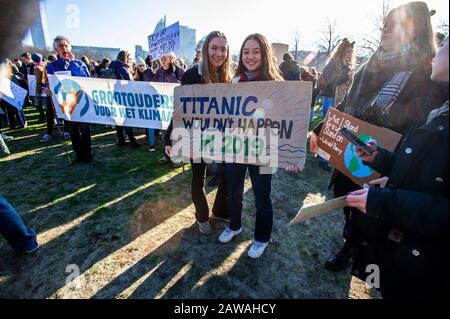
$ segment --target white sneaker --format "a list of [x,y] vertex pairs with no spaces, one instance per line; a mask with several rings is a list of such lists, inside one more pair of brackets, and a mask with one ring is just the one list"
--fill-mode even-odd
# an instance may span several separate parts
[[219,242],[220,242],[224,244],[228,243],[236,236],[242,233],[242,228],[236,231],[231,230],[228,226],[219,237]]
[[268,247],[269,243],[263,243],[255,241],[254,242],[250,249],[249,248],[248,256],[253,259],[257,259],[261,257],[263,254],[266,248]]
[[47,134],[46,134],[40,139],[40,142],[47,142],[53,139],[53,137],[51,135]]
[[200,223],[198,222],[199,227],[199,231],[203,234],[207,235],[212,233],[212,228],[209,222],[209,221],[204,223]]

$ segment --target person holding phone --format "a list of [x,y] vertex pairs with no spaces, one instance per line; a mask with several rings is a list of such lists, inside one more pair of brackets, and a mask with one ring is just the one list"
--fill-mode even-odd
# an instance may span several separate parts
[[[361,120],[377,126],[387,128],[404,136],[414,127],[425,123],[429,112],[448,100],[448,88],[430,80],[432,62],[436,53],[436,47],[431,20],[432,13],[425,2],[411,2],[392,9],[384,22],[381,45],[378,49],[365,64],[360,67],[354,78],[353,84],[343,101],[338,105],[337,109]],[[343,235],[345,242],[341,250],[329,258],[325,264],[326,269],[336,272],[343,271],[351,265],[359,248],[358,243],[360,238],[369,233],[376,233],[375,229],[369,227],[367,216],[354,207],[344,208],[345,220]],[[344,175],[336,171],[332,175],[330,184],[333,188],[335,197],[338,198],[360,188]],[[318,136],[321,129],[320,124],[311,136],[311,152],[315,153],[317,149]]]
[[[426,123],[416,128],[409,133],[396,153],[392,153],[378,147],[373,143],[368,143],[372,156],[359,147],[358,154],[368,166],[388,177],[387,187],[365,189],[352,192],[347,196],[348,206],[357,209],[367,216],[369,227],[377,230],[376,236],[366,236],[358,243],[361,247],[355,257],[352,273],[365,280],[368,275],[365,270],[368,265],[374,264],[380,267],[381,292],[385,298],[443,298],[449,290],[448,274],[449,240],[448,236],[449,224],[449,203],[448,198],[449,176],[449,103],[447,100],[443,106],[431,112]],[[447,37],[433,64],[432,80],[449,83],[449,45]]]

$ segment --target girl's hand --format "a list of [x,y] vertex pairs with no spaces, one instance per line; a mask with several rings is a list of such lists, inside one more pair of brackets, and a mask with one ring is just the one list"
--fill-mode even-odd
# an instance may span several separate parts
[[358,147],[356,149],[357,155],[364,161],[368,163],[372,163],[378,155],[379,154],[378,149],[376,145],[373,141],[370,141],[368,144],[368,148],[373,151],[373,155],[370,155],[365,152],[364,151],[364,150]]
[[370,182],[369,181],[369,185],[374,186],[378,186],[382,188],[385,188],[388,182],[389,178],[387,177],[382,177],[382,178],[374,180]]
[[365,214],[367,213],[366,206],[367,208],[367,201],[369,190],[370,189],[362,189],[348,194],[347,199],[347,205],[350,207],[356,208]]
[[296,174],[300,172],[302,172],[302,170],[296,165],[290,165],[284,169],[288,173],[292,174]]
[[172,147],[170,146],[165,146],[165,154],[171,158],[172,158]]
[[317,152],[318,146],[318,136],[314,133],[312,133],[310,141],[310,149],[311,153],[315,154]]

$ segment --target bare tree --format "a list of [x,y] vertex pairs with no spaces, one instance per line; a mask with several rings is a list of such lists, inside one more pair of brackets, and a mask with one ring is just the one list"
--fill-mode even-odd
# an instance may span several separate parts
[[300,45],[301,35],[299,31],[300,30],[295,30],[294,34],[293,32],[293,37],[292,44],[294,49],[293,53],[294,57],[294,60],[297,60],[298,58],[299,53],[300,49]]
[[382,34],[385,22],[391,9],[392,3],[391,5],[391,0],[382,0],[380,10],[372,16],[371,20],[373,21],[374,28],[372,29],[370,34],[366,35],[363,40],[362,44],[360,47],[364,53],[363,55],[370,55],[374,53],[378,49],[381,44]]
[[449,21],[447,20],[441,20],[438,25],[437,28],[438,30],[446,35],[450,34],[449,33]]
[[341,39],[341,38],[337,30],[337,25],[336,20],[331,20],[328,16],[326,19],[326,25],[322,31],[322,36],[319,43],[319,49],[322,51],[327,53],[327,55],[330,55],[331,53],[338,44]]
[[23,53],[27,52],[32,53],[37,53],[41,54],[44,58],[47,58],[50,54],[55,53],[47,49],[42,49],[31,46],[20,46],[22,47],[17,47],[12,50],[11,51],[10,57],[11,59],[20,57]]

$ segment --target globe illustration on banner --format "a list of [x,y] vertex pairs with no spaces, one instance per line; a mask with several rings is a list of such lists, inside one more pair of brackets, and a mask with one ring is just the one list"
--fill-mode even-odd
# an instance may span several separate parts
[[[352,175],[358,178],[366,178],[376,173],[372,169],[364,165],[362,160],[357,155],[356,150],[356,146],[351,143],[349,143],[344,154],[344,160],[345,166]],[[371,136],[362,135],[358,137],[367,144],[370,140],[371,141],[378,145],[377,141]]]
[[[76,106],[80,104],[83,97],[84,96],[83,91],[79,84],[72,80],[66,79],[60,82],[56,87],[55,92],[57,95],[59,104],[61,107],[62,112],[71,116],[74,112]],[[80,113],[81,118],[87,111],[89,107],[89,102],[86,98],[86,103]]]

